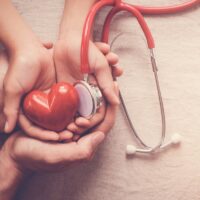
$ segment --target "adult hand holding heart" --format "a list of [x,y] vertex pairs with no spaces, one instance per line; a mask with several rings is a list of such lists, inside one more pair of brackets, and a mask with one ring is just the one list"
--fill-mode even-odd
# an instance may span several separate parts
[[77,93],[75,89],[71,84],[63,82],[55,84],[54,84],[48,94],[38,90],[33,91],[26,96],[23,103],[23,109],[26,116],[33,122],[37,125],[48,130],[55,131],[59,132],[66,128],[66,127],[74,118],[78,108],[79,98]]

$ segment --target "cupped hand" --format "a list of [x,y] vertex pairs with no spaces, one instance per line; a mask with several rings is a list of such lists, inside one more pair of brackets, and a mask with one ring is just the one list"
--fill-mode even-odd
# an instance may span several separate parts
[[[96,43],[90,42],[90,48],[89,59],[91,68],[94,76],[96,80],[104,95],[106,102],[90,120],[79,117],[72,123],[67,126],[67,129],[72,132],[79,135],[83,133],[89,129],[99,124],[104,118],[106,110],[106,105],[107,103],[114,107],[118,106],[118,95],[113,80],[113,76],[120,76],[122,73],[122,69],[119,67],[115,67],[118,63],[118,56],[110,51],[109,45],[100,42]],[[66,40],[58,40],[55,46],[54,54],[54,58],[56,66],[57,77],[58,81],[64,81],[68,80],[72,83],[83,78],[80,69],[80,38],[73,36],[74,40],[69,38],[65,41]],[[80,136],[75,136],[76,140]],[[108,101],[109,98],[112,101]]]
[[[0,63],[1,67],[0,70],[1,74],[0,81],[0,119],[1,117],[0,126],[0,131],[5,133],[5,123],[6,119],[4,113],[3,115],[3,110],[9,114],[10,114],[10,117],[19,117],[18,121],[20,126],[24,131],[29,136],[43,140],[48,140],[59,141],[59,134],[55,132],[42,129],[36,126],[29,121],[25,116],[22,109],[18,107],[17,101],[20,101],[25,94],[30,90],[34,89],[45,90],[51,87],[56,80],[55,74],[55,70],[52,53],[53,55],[52,44],[50,43],[44,43],[39,52],[31,52],[27,54],[35,59],[40,57],[39,61],[35,60],[35,63],[30,61],[22,52],[19,58],[15,58],[19,61],[12,61],[12,57],[11,57],[4,51],[0,51]],[[11,119],[13,124],[15,119]],[[13,110],[10,108],[15,108],[13,114]],[[36,82],[33,81],[36,77]],[[4,89],[3,86],[3,80],[4,82]],[[13,62],[17,64],[15,66]],[[67,138],[66,134],[64,138]],[[31,86],[32,84],[35,84],[31,87]],[[11,107],[7,106],[11,105]]]
[[[86,135],[81,137],[78,141],[73,141],[66,143],[59,143],[43,141],[30,137],[20,132],[16,132],[11,135],[6,141],[0,151],[1,155],[6,155],[13,164],[20,172],[33,171],[59,171],[62,169],[64,169],[70,165],[82,161],[87,161],[93,158],[96,151],[99,146],[104,140],[107,132],[111,129],[114,123],[117,109],[117,106],[108,104],[106,108],[106,114],[104,120],[100,124],[93,128],[90,133]],[[117,86],[115,83],[115,88],[117,91]]]
[[104,140],[105,136],[103,132],[96,131],[88,135],[81,138],[78,142],[62,143],[52,143],[38,140],[30,137],[19,132],[17,132],[10,136],[3,146],[1,152],[9,158],[15,165],[18,169],[24,172],[27,170],[36,171],[58,171],[67,167],[71,164],[81,161],[90,160],[100,143]]
[[34,44],[30,40],[30,45],[23,45],[18,49],[8,55],[9,63],[8,69],[4,79],[4,113],[6,117],[5,132],[9,133],[14,129],[18,116],[20,108],[20,103],[24,95],[33,89],[38,89],[45,90],[49,88],[55,81],[55,72],[54,63],[51,55],[49,51],[41,44],[39,42]]
[[[113,53],[108,53],[110,50],[108,45],[104,43],[98,42],[100,43],[95,43],[91,41],[89,43],[89,63],[91,72],[95,77],[102,92],[107,101],[113,104],[119,104],[119,100],[117,95],[114,89],[113,77],[112,76],[112,71],[109,66],[117,63],[118,61],[118,56]],[[54,58],[56,66],[57,75],[58,81],[62,81],[67,79],[69,81],[73,82],[78,79],[78,80],[82,79],[82,74],[80,70],[80,59],[81,39],[80,34],[72,34],[64,39],[59,39],[55,45]]]

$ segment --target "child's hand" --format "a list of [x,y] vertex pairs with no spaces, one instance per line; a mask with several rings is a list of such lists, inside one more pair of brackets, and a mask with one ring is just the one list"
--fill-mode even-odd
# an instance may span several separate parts
[[[115,93],[113,79],[111,71],[109,64],[112,65],[116,64],[118,61],[118,57],[115,53],[110,53],[109,45],[102,43],[94,43],[90,40],[89,49],[89,63],[91,72],[95,77],[102,92],[107,101],[113,104],[119,104],[119,100],[117,94]],[[82,74],[80,70],[80,59],[81,39],[80,34],[74,34],[69,36],[67,36],[57,41],[55,45],[54,58],[56,66],[57,76],[59,81],[68,80],[72,82],[78,79],[82,79]],[[110,61],[110,63],[107,62]]]
[[[78,40],[72,40],[73,44],[69,43],[65,41],[60,40],[55,44],[54,58],[56,66],[57,78],[60,81],[69,81],[73,83],[78,79],[82,79],[82,75],[80,69],[79,49]],[[95,44],[91,42],[90,55],[89,60],[90,58],[90,64],[93,68],[93,72],[97,67],[101,71],[98,77],[102,82],[107,88],[106,82],[103,81],[104,77],[106,79],[104,73],[113,74],[114,77],[122,75],[122,69],[118,67],[114,67],[118,62],[118,57],[115,53],[110,52],[109,45],[102,43],[95,43]],[[89,129],[97,125],[104,119],[107,108],[105,101],[96,114],[89,120],[81,117],[79,117],[72,123],[67,126],[67,130],[75,134],[79,135],[85,132]],[[115,96],[118,96],[118,93],[114,87]],[[77,41],[77,45],[76,46],[73,41]],[[78,135],[73,138],[78,139]],[[111,120],[115,115],[111,116]],[[71,44],[71,47],[67,46]],[[114,85],[113,79],[112,84]],[[116,104],[112,104],[113,106]],[[62,139],[62,134],[61,137]]]

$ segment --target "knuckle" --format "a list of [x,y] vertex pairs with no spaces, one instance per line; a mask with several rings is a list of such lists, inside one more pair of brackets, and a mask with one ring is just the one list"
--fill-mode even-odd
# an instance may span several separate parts
[[36,66],[39,65],[40,61],[39,57],[35,55],[36,56],[30,55],[28,52],[25,56],[25,54],[18,55],[15,61],[15,65],[19,68],[21,69],[30,68],[31,70],[32,66]]
[[19,95],[23,94],[23,89],[21,85],[19,85],[21,84],[17,82],[14,77],[10,76],[10,77],[5,78],[3,84],[3,88],[5,95]]
[[84,149],[82,153],[83,153],[83,159],[86,161],[90,161],[92,158],[93,152],[91,146],[90,148]]
[[57,159],[55,159],[52,155],[47,153],[44,157],[44,162],[49,165],[55,165],[57,163]]
[[18,113],[18,111],[16,110],[12,110],[9,108],[8,107],[4,107],[3,112],[5,115],[14,115]]
[[48,55],[46,50],[43,50],[39,52],[34,55],[29,53],[18,55],[16,59],[16,65],[20,66],[24,66],[29,67],[41,65],[47,63],[48,63]]
[[96,59],[95,66],[95,71],[104,71],[108,66],[108,64],[105,59]]
[[5,93],[10,95],[19,94],[22,92],[20,91],[15,89],[17,88],[13,87],[13,84],[9,82],[6,82],[4,85],[4,91]]

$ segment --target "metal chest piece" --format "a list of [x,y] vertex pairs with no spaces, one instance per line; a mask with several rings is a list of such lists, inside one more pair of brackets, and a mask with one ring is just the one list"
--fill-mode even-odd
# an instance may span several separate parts
[[78,112],[80,115],[81,116],[87,118],[91,118],[97,111],[100,106],[101,106],[103,98],[102,99],[102,94],[100,90],[97,86],[87,83],[89,82],[83,81],[77,81],[74,86],[78,93],[79,97],[79,105]]

